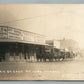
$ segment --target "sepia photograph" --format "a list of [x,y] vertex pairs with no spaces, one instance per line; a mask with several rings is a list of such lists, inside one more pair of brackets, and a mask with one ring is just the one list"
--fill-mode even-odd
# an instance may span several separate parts
[[71,80],[84,80],[84,38],[83,40],[84,32],[84,4],[0,4],[0,80],[66,80],[64,81]]

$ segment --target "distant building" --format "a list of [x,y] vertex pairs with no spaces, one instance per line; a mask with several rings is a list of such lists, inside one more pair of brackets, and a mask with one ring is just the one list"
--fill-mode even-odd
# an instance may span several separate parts
[[79,51],[79,46],[78,42],[75,41],[71,39],[65,39],[61,40],[48,40],[47,39],[46,44],[51,45],[55,48],[66,51],[73,52],[75,53]]
[[46,40],[46,44],[53,46],[55,48],[60,49],[60,41],[58,40]]
[[79,46],[78,42],[71,39],[62,39],[64,40],[60,40],[60,49],[67,49],[71,52],[72,52],[76,53],[79,52],[80,48],[79,50]]

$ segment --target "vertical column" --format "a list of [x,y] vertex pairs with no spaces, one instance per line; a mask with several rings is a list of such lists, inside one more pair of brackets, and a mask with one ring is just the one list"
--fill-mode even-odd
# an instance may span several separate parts
[[23,58],[22,57],[23,55],[22,48],[20,54],[21,61]]
[[34,56],[35,51],[35,47],[36,46],[32,45],[32,50],[31,48],[32,54],[32,62],[36,61],[35,60],[35,54]]
[[30,62],[30,60],[29,49],[28,50],[28,62]]
[[34,49],[34,62],[36,62],[36,46]]
[[28,54],[26,50],[26,61],[28,61]]
[[20,45],[18,43],[18,50],[19,60],[20,62]]
[[21,59],[21,53],[19,48],[19,62]]
[[22,49],[20,45],[19,46],[19,52],[20,62],[21,60],[21,49]]
[[32,61],[32,50],[30,48],[30,52],[31,56],[30,54],[31,59],[31,63]]
[[30,62],[30,58],[29,51],[29,45],[27,46],[28,48],[27,52],[28,56],[28,62]]
[[28,48],[26,44],[26,54],[25,52],[26,57],[26,61],[28,61],[28,52],[27,54]]
[[21,57],[20,55],[21,61],[24,61],[24,45],[22,45],[21,50]]
[[15,60],[18,62],[20,58],[19,57],[19,44],[16,43],[15,47],[16,45],[15,50],[16,55],[15,56]]
[[14,54],[14,62],[16,60],[15,58],[16,52],[15,54],[16,50],[15,45],[14,47],[14,52],[13,50]]
[[15,61],[17,61],[17,56],[16,58],[17,52],[17,45],[15,44],[14,56]]
[[33,44],[31,47],[31,57],[32,63],[34,61],[34,57],[33,52],[34,54],[33,48]]
[[27,53],[27,48],[28,47],[24,46],[24,61],[28,60],[27,59],[27,58],[26,55],[27,57],[26,51]]
[[32,62],[31,50],[31,46],[29,46],[29,52],[30,62]]
[[9,60],[9,54],[10,56],[9,52],[9,48],[7,46],[6,50],[5,61],[8,62]]
[[10,61],[14,61],[14,45],[11,45],[10,48]]
[[34,46],[34,62],[36,62],[36,46]]

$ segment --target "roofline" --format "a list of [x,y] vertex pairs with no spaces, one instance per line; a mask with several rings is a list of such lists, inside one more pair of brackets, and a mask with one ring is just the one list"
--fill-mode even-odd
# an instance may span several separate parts
[[15,40],[11,39],[13,40],[9,39],[0,39],[0,43],[3,42],[9,42],[14,43],[12,42],[19,43],[23,43],[28,44],[41,45],[47,45],[45,43],[43,44],[34,42],[26,41],[22,41],[18,40],[20,41]]
[[0,26],[0,27],[4,27],[11,28],[22,31],[27,32],[34,34],[41,35],[39,36],[47,37],[44,35],[32,32],[27,30],[23,30],[18,28],[16,28],[9,26]]

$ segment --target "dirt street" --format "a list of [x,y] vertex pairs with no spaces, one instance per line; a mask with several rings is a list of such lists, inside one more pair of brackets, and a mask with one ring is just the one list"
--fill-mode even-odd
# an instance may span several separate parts
[[56,62],[41,62],[31,63],[25,62],[27,63],[23,62],[6,62],[8,63],[4,62],[1,62],[0,65],[0,80],[84,80],[84,60],[82,59],[80,60],[68,60]]

